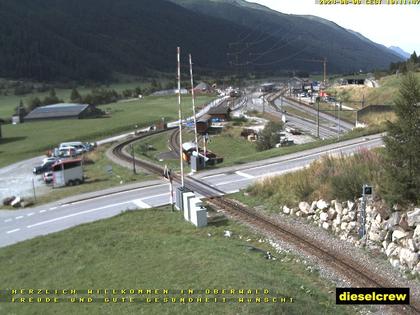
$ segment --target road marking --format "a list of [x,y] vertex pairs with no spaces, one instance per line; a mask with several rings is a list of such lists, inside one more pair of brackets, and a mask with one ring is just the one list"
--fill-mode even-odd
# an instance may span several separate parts
[[40,210],[39,213],[43,213],[47,211],[48,210]]
[[210,185],[213,187],[225,185],[237,182],[245,181],[249,181],[251,179],[247,178],[243,178],[241,179],[230,181],[223,182],[221,183],[216,183],[218,184]]
[[205,176],[200,179],[207,179],[217,177],[224,176],[227,174],[223,173],[222,174],[218,174]]
[[131,201],[138,206],[138,207],[142,209],[146,209],[151,208],[151,206],[144,202],[140,199],[136,199],[136,200]]
[[244,173],[240,171],[236,171],[235,173],[240,176],[243,177],[250,179],[254,179],[252,178],[256,177],[249,174]]
[[48,210],[53,210],[57,209],[57,207],[52,207]]
[[80,215],[97,211],[125,204],[131,203],[131,201],[126,201],[128,202],[125,202],[109,205],[101,207],[83,211],[75,213],[61,217],[56,218],[44,221],[27,226],[27,228],[30,228],[46,224],[62,220]]
[[14,219],[19,220],[25,218],[23,216],[19,216]]
[[35,214],[34,212],[27,214],[28,218],[29,217]]
[[5,223],[10,222],[13,220],[11,219],[8,219],[4,220]]
[[167,196],[167,194],[169,198],[170,193],[168,192],[166,193],[160,194],[147,197],[141,199],[143,200],[150,199],[158,197]]
[[5,232],[8,234],[14,233],[20,231],[20,228],[12,230]]
[[237,193],[241,190],[232,190],[234,191],[230,191],[224,192],[227,194],[232,194]]
[[107,198],[111,196],[115,196],[129,193],[138,191],[156,188],[156,187],[167,186],[170,184],[168,183],[163,183],[165,184],[161,184],[144,187],[139,188],[126,191],[119,192],[107,195],[95,197],[89,199],[72,202],[71,203],[62,205],[62,207],[65,206],[78,204],[92,201],[104,198]]
[[64,204],[59,207],[66,207],[70,205],[71,204]]

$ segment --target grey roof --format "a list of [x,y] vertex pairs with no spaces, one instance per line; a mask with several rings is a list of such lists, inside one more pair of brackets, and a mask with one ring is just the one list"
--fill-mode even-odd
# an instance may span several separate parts
[[198,90],[209,90],[211,89],[209,85],[208,84],[204,82],[201,82],[193,89]]
[[34,119],[55,118],[77,117],[85,110],[90,106],[87,104],[85,104],[59,103],[61,104],[56,104],[39,107],[36,108],[27,115],[26,114],[25,119]]
[[213,107],[208,110],[208,114],[211,115],[224,114],[228,114],[230,111],[230,109],[228,105],[224,103],[218,106],[214,107]]
[[197,120],[198,123],[203,122],[208,122],[211,118],[212,117],[208,114],[205,114],[198,119]]

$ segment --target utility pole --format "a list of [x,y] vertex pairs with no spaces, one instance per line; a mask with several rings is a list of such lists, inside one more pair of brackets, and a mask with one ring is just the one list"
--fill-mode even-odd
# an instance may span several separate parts
[[317,99],[317,138],[321,137],[320,136],[320,127],[319,123],[320,123],[319,115],[320,109],[319,111],[320,101],[319,96]]
[[338,110],[338,116],[337,114],[338,118],[338,141],[340,138],[340,113],[342,105],[340,100]]
[[165,163],[164,172],[164,177],[168,179],[169,181],[169,188],[170,198],[171,210],[173,213],[174,209],[173,191],[172,173],[171,169],[168,169],[167,165]]
[[36,203],[37,200],[36,197],[35,183],[34,178],[32,178],[32,182],[33,194],[34,202]]
[[183,157],[183,150],[182,129],[182,119],[181,98],[181,85],[180,80],[181,82],[180,61],[180,47],[177,47],[177,83],[178,91],[177,89],[178,99],[178,106],[179,112],[178,110],[179,122],[179,152],[180,158],[181,180],[181,187],[184,188],[184,178]]
[[190,72],[191,84],[192,103],[193,116],[194,122],[194,124],[195,140],[197,156],[199,155],[198,143],[197,128],[197,122],[195,106],[194,84],[193,76],[192,63],[192,57],[190,53],[189,55]]
[[263,102],[263,107],[262,112],[264,115],[265,111],[265,103],[266,101],[264,95],[262,98]]
[[135,159],[134,148],[133,144],[130,144],[131,153],[132,157],[133,165],[133,174],[136,174],[136,168]]

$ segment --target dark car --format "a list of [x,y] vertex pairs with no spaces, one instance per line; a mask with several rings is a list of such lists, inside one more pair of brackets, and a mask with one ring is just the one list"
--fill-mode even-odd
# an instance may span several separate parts
[[54,161],[49,161],[47,162],[42,164],[42,165],[34,167],[33,172],[35,174],[40,174],[51,171],[52,167],[52,165],[56,162]]

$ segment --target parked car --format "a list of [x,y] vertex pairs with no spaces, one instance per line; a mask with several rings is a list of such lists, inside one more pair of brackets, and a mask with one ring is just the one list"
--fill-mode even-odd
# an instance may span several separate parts
[[33,172],[35,174],[41,174],[46,172],[51,171],[53,163],[54,165],[55,163],[55,161],[49,161],[47,162],[42,164],[42,165],[34,167]]
[[95,144],[93,143],[84,143],[83,145],[84,147],[86,152],[90,152],[90,151],[94,150],[95,146]]
[[44,158],[42,162],[44,164],[51,161],[52,162],[57,162],[59,159],[56,157],[46,157],[48,158]]
[[76,150],[74,147],[62,147],[62,148],[58,150],[58,156],[64,158],[73,157],[77,155]]
[[59,150],[67,149],[68,148],[74,148],[76,153],[76,155],[82,154],[87,151],[83,143],[81,142],[68,142],[66,143],[61,143],[59,146]]
[[43,179],[46,184],[49,184],[53,182],[53,172],[49,171],[50,172],[45,172],[43,176]]

